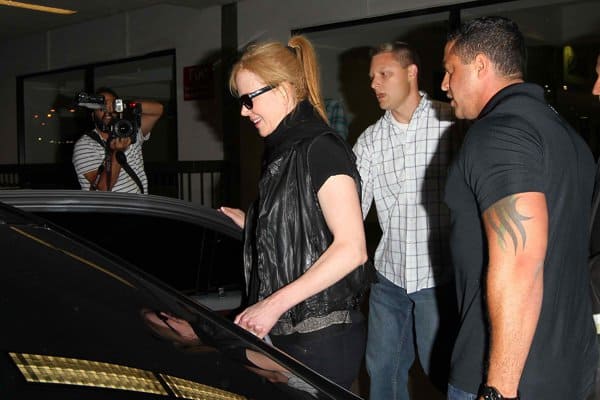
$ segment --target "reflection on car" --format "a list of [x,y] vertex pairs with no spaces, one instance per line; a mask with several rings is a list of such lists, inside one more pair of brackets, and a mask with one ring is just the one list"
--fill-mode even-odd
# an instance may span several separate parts
[[[222,315],[207,308],[133,265],[98,246],[83,241],[47,220],[0,202],[0,250],[2,257],[0,280],[0,307],[3,312],[2,334],[0,338],[0,399],[264,399],[357,399],[357,397],[240,328]],[[175,258],[166,268],[174,268],[177,262]]]

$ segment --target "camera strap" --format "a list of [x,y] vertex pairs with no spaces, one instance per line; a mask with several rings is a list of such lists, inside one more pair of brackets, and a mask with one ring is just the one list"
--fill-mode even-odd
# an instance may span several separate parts
[[101,163],[98,169],[96,177],[93,183],[91,184],[90,189],[94,191],[97,190],[98,184],[100,180],[102,172],[104,171],[104,163]]
[[124,152],[122,151],[117,151],[115,155],[117,160],[121,166],[129,175],[139,187],[141,193],[144,194],[144,191],[143,186],[141,181],[135,172],[127,162],[126,156]]
[[94,181],[89,188],[92,190],[96,190],[99,182],[101,178],[102,173],[106,170],[107,174],[107,186],[110,187],[111,166],[111,162],[109,149],[108,144],[104,142],[100,136],[94,129],[90,131],[86,131],[85,134],[100,144],[105,151],[105,157],[103,161],[99,166],[97,172],[96,177]]
[[[109,145],[102,139],[98,133],[94,130],[85,132],[86,135],[93,139],[101,145],[105,151],[105,158],[98,168],[98,170],[95,181],[91,186],[92,190],[96,190],[98,184],[102,173],[106,170],[107,176],[107,186],[110,187],[111,167],[111,159]],[[120,165],[137,185],[143,195],[144,193],[144,189],[141,181],[135,172],[127,162],[126,155],[121,151],[117,151],[115,156]]]

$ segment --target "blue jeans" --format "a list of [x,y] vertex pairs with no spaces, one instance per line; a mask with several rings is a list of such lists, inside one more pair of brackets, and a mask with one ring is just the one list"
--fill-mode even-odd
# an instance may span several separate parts
[[[451,349],[454,338],[454,329],[442,335],[440,321],[439,305],[443,306],[455,304],[455,297],[453,286],[426,289],[410,294],[378,273],[378,282],[373,284],[370,291],[366,364],[370,379],[370,400],[408,400],[408,374],[417,353],[424,371],[432,378],[433,369],[444,372],[438,373],[440,390],[445,394]],[[455,311],[443,312],[444,319],[456,320]],[[449,300],[439,298],[440,292],[448,293]]]
[[448,383],[447,400],[474,400],[478,399],[476,394],[469,393],[455,387]]
[[[588,400],[600,400],[600,359],[599,357],[595,377],[595,384],[592,393],[588,396]],[[597,342],[600,348],[600,335],[597,335]]]

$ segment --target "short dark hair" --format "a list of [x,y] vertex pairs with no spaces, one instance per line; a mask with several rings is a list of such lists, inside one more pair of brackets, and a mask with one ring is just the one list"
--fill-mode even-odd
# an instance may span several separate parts
[[108,87],[100,87],[95,90],[95,94],[98,95],[103,93],[107,93],[112,95],[115,99],[119,98],[119,97],[116,92],[112,89]]
[[449,34],[447,40],[454,43],[451,51],[460,57],[463,63],[471,63],[478,54],[485,54],[493,63],[497,71],[506,77],[515,78],[524,78],[526,59],[526,51],[523,36],[516,23],[506,17],[490,16],[475,19],[462,24],[457,30]]
[[371,49],[371,58],[379,54],[388,52],[393,53],[396,58],[403,68],[405,68],[411,64],[415,64],[420,69],[420,59],[417,53],[408,43],[400,41],[393,42],[389,42],[383,43]]

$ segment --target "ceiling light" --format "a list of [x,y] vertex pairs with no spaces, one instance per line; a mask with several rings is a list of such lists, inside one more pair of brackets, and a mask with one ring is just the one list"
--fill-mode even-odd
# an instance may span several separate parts
[[77,11],[66,9],[45,6],[28,3],[21,2],[8,0],[0,0],[0,5],[9,6],[44,12],[59,14],[67,15],[76,13]]

